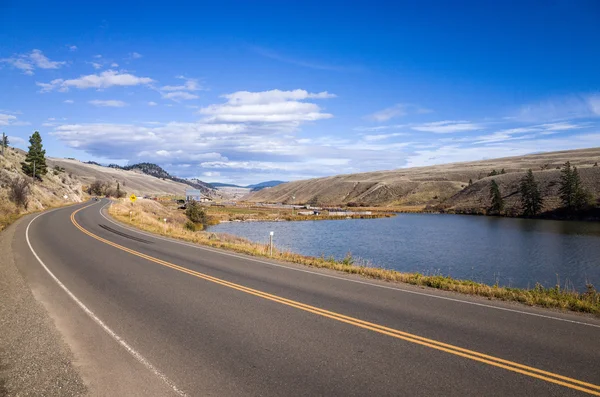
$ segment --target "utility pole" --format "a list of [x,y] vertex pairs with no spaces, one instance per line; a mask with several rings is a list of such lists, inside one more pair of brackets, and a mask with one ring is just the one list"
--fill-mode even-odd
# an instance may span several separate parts
[[6,136],[4,132],[2,134],[2,140],[0,141],[1,151],[2,156],[5,156],[5,148]]

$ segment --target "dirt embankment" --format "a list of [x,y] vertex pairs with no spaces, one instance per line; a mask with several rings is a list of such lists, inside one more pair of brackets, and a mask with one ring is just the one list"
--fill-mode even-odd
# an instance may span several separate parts
[[[544,210],[551,210],[559,205],[558,193],[559,167],[567,161],[579,168],[584,185],[596,199],[600,196],[600,167],[593,165],[600,162],[600,148],[555,152],[507,158],[386,171],[342,175],[291,182],[258,191],[244,197],[245,201],[323,205],[339,205],[358,204],[370,206],[396,207],[401,206],[440,206],[461,210],[468,208],[483,208],[489,206],[489,184],[493,178],[499,184],[508,208],[513,208],[520,199],[517,190],[518,181],[528,169],[532,169],[536,178],[540,183],[545,200]],[[504,169],[504,174],[491,177],[487,176],[494,170],[499,173]]]

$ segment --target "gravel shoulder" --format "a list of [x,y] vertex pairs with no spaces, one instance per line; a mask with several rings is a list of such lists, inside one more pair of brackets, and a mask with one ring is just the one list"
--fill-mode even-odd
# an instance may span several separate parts
[[16,266],[12,246],[17,228],[20,223],[28,221],[31,217],[25,217],[0,233],[0,396],[78,396],[87,394],[87,389],[79,373],[73,364],[73,355],[57,329],[53,321],[40,302],[38,302]]

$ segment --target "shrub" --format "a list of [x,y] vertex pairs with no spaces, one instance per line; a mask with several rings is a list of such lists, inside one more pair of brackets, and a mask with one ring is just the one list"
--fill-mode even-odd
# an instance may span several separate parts
[[18,206],[23,206],[26,211],[28,207],[30,188],[30,181],[25,178],[14,178],[9,183],[9,199]]
[[185,229],[189,230],[194,232],[197,231],[197,225],[195,223],[188,220],[184,225]]
[[187,205],[186,211],[186,215],[190,221],[196,224],[201,224],[205,228],[208,223],[208,218],[205,212],[196,201],[192,200]]
[[88,190],[88,194],[99,196],[100,196],[104,195],[107,189],[107,187],[104,183],[99,180],[95,180],[89,187]]

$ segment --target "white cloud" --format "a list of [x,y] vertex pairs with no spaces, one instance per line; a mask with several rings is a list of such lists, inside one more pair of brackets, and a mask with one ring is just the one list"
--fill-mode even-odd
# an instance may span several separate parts
[[146,104],[149,106],[155,106],[159,105],[155,102],[151,101]]
[[68,45],[69,51],[73,52],[76,51],[77,51],[78,47],[74,45],[70,45],[69,47]]
[[30,54],[19,54],[9,58],[0,59],[0,63],[7,63],[18,69],[22,70],[24,74],[33,75],[36,68],[45,69],[57,69],[66,64],[66,62],[52,61],[48,58],[38,49],[34,49]]
[[120,66],[116,63],[114,62],[109,65],[113,68],[116,68]]
[[9,125],[13,122],[17,120],[17,117],[12,115],[0,113],[0,124],[1,126],[5,126]]
[[491,143],[481,146],[470,146],[466,147],[457,145],[450,145],[438,147],[434,149],[417,151],[408,158],[405,167],[417,167],[458,162],[473,161],[495,158],[526,155],[533,153],[587,148],[600,146],[600,133],[594,133],[590,134],[583,134],[567,137],[562,137],[541,139],[531,136],[526,139],[504,143]]
[[179,79],[185,80],[184,84],[180,85],[170,86],[171,85],[164,86],[159,89],[162,91],[196,91],[203,90],[199,83],[197,79],[187,78],[183,76],[177,76],[178,80]]
[[292,58],[281,55],[271,50],[264,48],[254,46],[250,48],[255,52],[259,54],[268,58],[287,63],[295,65],[309,68],[313,69],[334,71],[345,72],[357,72],[363,70],[363,68],[359,66],[352,66],[354,65],[347,66],[333,65],[316,62],[297,59]]
[[334,117],[330,114],[321,112],[320,107],[313,103],[300,101],[308,99],[319,99],[332,98],[336,96],[327,92],[315,93],[310,93],[304,90],[283,91],[277,90],[254,92],[242,91],[222,96],[228,100],[223,104],[212,105],[200,109],[200,113],[208,116],[206,120],[211,122],[254,123],[288,123],[297,124],[301,122],[313,121]]
[[522,106],[515,117],[516,120],[531,122],[545,122],[549,120],[571,119],[578,118],[596,117],[600,116],[600,94],[589,94],[587,95],[573,95],[562,97],[554,98]]
[[109,88],[115,86],[127,86],[146,85],[155,81],[147,77],[140,77],[127,73],[122,73],[112,70],[108,70],[98,74],[82,76],[76,79],[62,80],[64,79],[57,79],[53,80],[49,83],[35,83],[42,88],[41,92],[47,92],[56,89],[61,92],[65,92],[74,87],[80,89],[96,88],[98,89]]
[[384,140],[394,137],[403,136],[409,135],[405,133],[391,133],[389,134],[382,134],[364,135],[364,140],[369,142],[373,141],[377,141]]
[[404,116],[410,113],[422,114],[432,112],[429,109],[421,108],[411,104],[407,104],[399,103],[387,108],[381,110],[365,117],[366,119],[378,122],[382,122],[387,121],[393,118],[400,117]]
[[199,98],[199,96],[197,95],[186,92],[180,91],[174,91],[176,92],[171,92],[165,93],[161,96],[166,99],[170,99],[175,101],[184,100],[190,100]]
[[69,100],[65,100],[64,103],[67,104],[73,104],[74,102],[74,100],[73,100],[67,99]]
[[29,122],[17,120],[19,119],[13,114],[0,113],[0,126],[27,126],[32,124]]
[[141,53],[134,52],[132,53],[130,53],[129,56],[131,59],[137,59],[142,58],[143,55],[139,54]]
[[123,107],[128,106],[128,104],[122,101],[118,100],[92,100],[87,103],[89,103],[95,106],[102,107]]
[[95,62],[91,62],[91,65],[96,69],[100,69],[104,66],[102,64]]
[[426,132],[439,133],[451,133],[472,131],[479,130],[483,129],[483,127],[477,124],[466,121],[448,121],[441,121],[411,126],[411,129],[418,131]]

